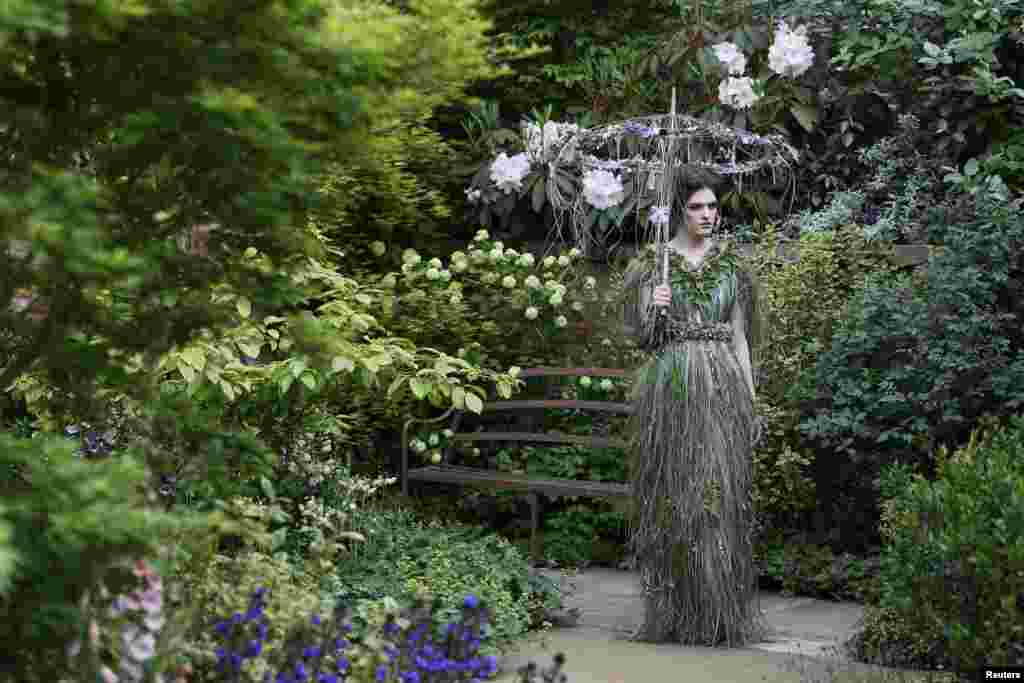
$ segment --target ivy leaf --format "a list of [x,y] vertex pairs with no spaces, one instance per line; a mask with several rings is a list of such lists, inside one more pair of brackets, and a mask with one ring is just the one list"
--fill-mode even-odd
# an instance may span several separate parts
[[412,378],[410,381],[410,386],[415,397],[419,400],[421,400],[429,394],[430,390],[430,384],[418,378]]
[[244,297],[239,297],[236,303],[236,308],[241,316],[245,318],[249,318],[251,314],[252,310],[251,302]]

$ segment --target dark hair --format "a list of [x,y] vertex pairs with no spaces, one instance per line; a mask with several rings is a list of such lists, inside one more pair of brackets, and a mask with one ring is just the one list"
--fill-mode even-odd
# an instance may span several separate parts
[[697,191],[707,188],[717,193],[723,181],[718,175],[703,168],[684,165],[677,173],[674,184],[673,201],[675,205],[673,213],[683,217],[688,199]]

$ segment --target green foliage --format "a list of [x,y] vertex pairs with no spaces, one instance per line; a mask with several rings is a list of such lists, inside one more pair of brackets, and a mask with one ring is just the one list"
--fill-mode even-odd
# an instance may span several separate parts
[[[348,605],[389,597],[401,604],[410,604],[419,593],[431,596],[439,608],[436,614],[435,626],[440,627],[456,618],[463,597],[471,593],[490,606],[494,617],[490,637],[480,651],[492,652],[524,634],[529,624],[529,604],[531,591],[526,560],[512,545],[482,529],[469,527],[446,527],[418,523],[406,512],[380,512],[369,515],[356,512],[352,518],[352,527],[364,535],[368,543],[359,547],[351,559],[337,565],[333,576],[325,581],[325,594]],[[357,611],[354,633],[361,633],[367,622]]]
[[595,545],[599,538],[618,537],[625,527],[625,516],[622,512],[596,510],[580,505],[574,505],[562,511],[545,515],[543,539],[545,559],[557,561],[561,566],[578,566],[589,562],[594,559]]
[[[96,464],[74,456],[69,441],[45,436],[25,440],[2,434],[0,440],[0,467],[17,472],[13,480],[4,483],[2,522],[6,539],[0,551],[5,560],[4,575],[5,590],[0,596],[0,635],[5,643],[18,643],[18,648],[5,651],[4,675],[18,681],[56,681],[66,665],[65,647],[84,628],[83,609],[99,585],[104,585],[116,595],[131,584],[132,578],[119,568],[124,562],[156,552],[166,535],[190,524],[189,520],[149,510],[143,492],[147,474],[135,455],[123,455]],[[101,595],[93,595],[91,602],[103,601]]]
[[[1020,266],[1013,245],[1021,242],[1024,225],[1013,211],[1019,200],[1005,206],[982,196],[972,221],[947,231],[947,250],[932,259],[926,286],[912,285],[907,277],[876,277],[851,301],[829,347],[818,357],[815,370],[802,382],[806,392],[814,377],[816,401],[805,405],[815,413],[802,419],[801,432],[832,455],[826,485],[851,496],[859,488],[862,503],[846,507],[864,522],[873,516],[868,471],[876,472],[881,464],[898,460],[926,464],[931,444],[954,443],[964,436],[964,428],[984,412],[1003,413],[1020,405],[1021,365],[1015,355],[1021,342],[1016,317],[1020,312],[1016,295]],[[856,482],[848,479],[857,467]]]
[[1024,488],[1024,418],[1015,415],[1007,428],[993,428],[999,421],[985,420],[983,427],[972,432],[970,443],[950,456],[946,448],[940,452],[937,479],[931,482],[904,467],[894,466],[884,470],[882,482],[885,505],[885,527],[889,541],[882,560],[883,579],[880,606],[898,612],[900,617],[922,633],[940,635],[943,646],[959,670],[974,670],[979,664],[1000,665],[1017,661],[1017,649],[1024,640],[1024,625],[1019,616],[1018,599],[1024,587],[1024,506],[1020,495]]

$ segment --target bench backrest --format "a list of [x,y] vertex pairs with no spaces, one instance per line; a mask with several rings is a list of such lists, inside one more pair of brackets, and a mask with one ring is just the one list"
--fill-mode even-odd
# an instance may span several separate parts
[[[452,407],[439,417],[420,420],[416,419],[409,420],[403,429],[402,452],[402,477],[404,481],[408,472],[408,427],[415,422],[425,423],[440,422],[455,413],[451,429],[456,432],[452,437],[453,442],[506,441],[571,444],[595,447],[626,447],[621,440],[602,437],[526,432],[457,432],[464,411],[457,411]],[[528,409],[576,409],[609,412],[627,415],[632,414],[632,407],[630,403],[608,401],[554,399],[556,400],[503,400],[486,402],[483,406],[483,412],[510,411]],[[569,368],[539,367],[521,370],[519,378],[568,376],[629,377],[631,372],[623,369],[592,367]]]

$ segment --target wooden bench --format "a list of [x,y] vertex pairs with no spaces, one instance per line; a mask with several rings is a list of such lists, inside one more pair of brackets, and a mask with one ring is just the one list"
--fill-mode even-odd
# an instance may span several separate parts
[[[408,420],[403,427],[401,474],[402,493],[407,496],[409,481],[434,482],[494,490],[525,491],[528,495],[532,511],[530,548],[533,559],[539,559],[541,554],[538,546],[539,508],[538,493],[556,498],[578,496],[602,498],[629,496],[629,485],[624,483],[535,478],[528,475],[449,465],[445,463],[412,469],[408,468],[409,428],[413,423],[440,423],[454,414],[451,428],[454,432],[451,442],[524,442],[570,444],[597,447],[626,447],[620,439],[553,433],[514,432],[457,432],[463,413],[452,407],[439,417]],[[572,400],[505,400],[484,403],[483,412],[508,411],[535,409],[572,409],[609,412],[628,415],[632,413],[632,404],[606,401]],[[628,377],[630,372],[620,369],[598,368],[541,368],[521,370],[520,378],[567,376]],[[442,456],[447,460],[448,452]]]

